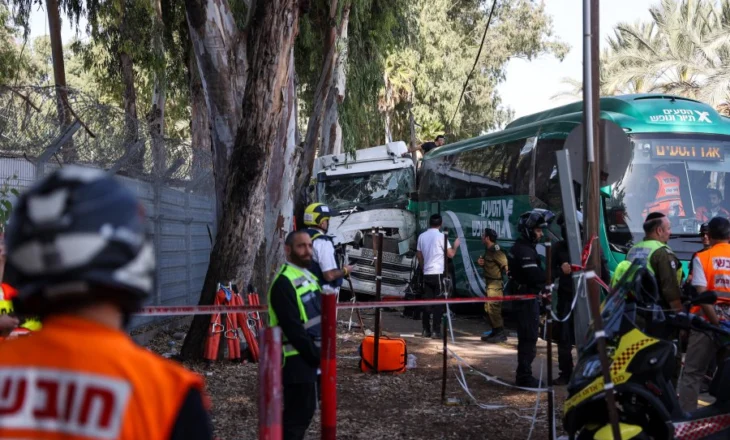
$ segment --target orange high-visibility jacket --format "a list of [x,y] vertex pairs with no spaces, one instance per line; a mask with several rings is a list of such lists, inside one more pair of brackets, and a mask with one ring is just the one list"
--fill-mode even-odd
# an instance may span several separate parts
[[86,440],[93,439],[138,440],[168,440],[184,400],[192,387],[203,393],[203,378],[137,345],[123,332],[80,318],[68,316],[47,317],[42,329],[29,338],[10,340],[0,345],[0,439]]
[[[724,243],[718,243],[707,249],[697,253],[697,258],[699,259],[707,281],[707,285],[706,289],[717,292],[717,303],[730,304],[730,244]],[[693,306],[690,311],[693,313],[699,313],[701,309],[700,306]]]
[[668,215],[672,209],[677,209],[678,216],[686,216],[684,211],[680,193],[680,178],[663,170],[656,173],[654,176],[658,183],[658,189],[653,202],[647,204],[644,211],[644,217],[649,213],[657,211]]

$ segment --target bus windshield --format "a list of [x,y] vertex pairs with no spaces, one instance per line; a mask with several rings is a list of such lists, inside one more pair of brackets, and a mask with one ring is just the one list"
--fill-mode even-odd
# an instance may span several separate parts
[[686,260],[703,246],[698,235],[701,224],[716,216],[730,217],[730,206],[725,199],[726,189],[730,184],[730,136],[693,134],[660,133],[648,135],[632,135],[633,157],[623,177],[611,187],[611,197],[604,202],[604,212],[607,234],[612,250],[624,253],[635,243],[643,239],[643,220],[648,213],[657,211],[665,214],[670,218],[672,229],[669,245],[680,259]]
[[409,167],[404,168],[365,173],[329,176],[320,173],[317,191],[319,201],[328,205],[332,211],[338,212],[356,207],[364,209],[389,205],[407,204],[409,197],[415,186],[415,179],[413,169]]

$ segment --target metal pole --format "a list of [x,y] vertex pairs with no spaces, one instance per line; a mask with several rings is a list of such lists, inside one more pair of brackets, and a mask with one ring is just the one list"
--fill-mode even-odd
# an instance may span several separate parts
[[282,368],[281,364],[282,354],[282,336],[280,327],[266,327],[262,332],[259,338],[259,343],[261,350],[261,354],[258,373],[259,379],[259,440],[279,440],[283,439],[282,420],[283,403],[282,390]]
[[[599,234],[600,182],[599,125],[600,114],[599,89],[599,0],[584,0],[584,33],[586,39],[583,53],[588,55],[588,59],[584,60],[584,107],[588,173],[584,182],[587,188],[586,231],[586,240]],[[611,424],[614,440],[621,440],[613,385],[611,381],[605,338],[603,334],[603,324],[600,312],[600,293],[598,284],[592,281],[589,285],[589,303],[593,320],[593,328],[596,335],[599,357],[602,369],[609,420]],[[587,266],[599,276],[601,268],[600,259],[601,251],[600,240],[596,240]]]
[[442,378],[441,401],[442,404],[445,404],[446,400],[446,393],[447,371],[447,326],[446,324],[447,320],[447,316],[443,315],[441,324],[442,328],[443,344],[443,355]]
[[[552,297],[547,303],[547,327],[546,331],[547,353],[547,385],[548,389],[547,393],[548,403],[548,427],[549,431],[548,440],[554,440],[554,402],[553,379],[553,363],[552,340],[552,309],[551,305]],[[550,239],[548,238],[545,243],[546,253],[546,286],[552,286],[552,276],[551,272],[552,266],[552,252]],[[550,291],[552,294],[552,287]]]
[[[376,301],[381,301],[382,262],[383,233],[380,231],[377,232],[377,238],[373,230],[373,239],[374,243],[377,243],[376,257]],[[373,362],[376,374],[379,370],[378,365],[380,331],[381,309],[377,308],[375,312],[374,347],[374,353]]]
[[326,440],[336,440],[337,412],[337,392],[336,388],[337,382],[336,355],[336,311],[337,307],[335,290],[328,286],[324,286],[322,298],[322,319],[321,323],[322,333],[321,358],[320,362],[321,372],[321,395],[321,439]]
[[[579,225],[577,220],[574,188],[569,153],[566,149],[556,152],[561,192],[563,204],[563,212],[566,224],[567,237],[562,237],[567,240],[571,264],[578,266],[582,265],[581,256],[582,246]],[[588,305],[588,299],[585,293],[585,279],[582,271],[574,271],[572,275],[575,295],[579,295],[576,301],[576,306],[573,312],[573,322],[576,346],[580,350],[584,345],[584,338],[590,324],[590,309]]]

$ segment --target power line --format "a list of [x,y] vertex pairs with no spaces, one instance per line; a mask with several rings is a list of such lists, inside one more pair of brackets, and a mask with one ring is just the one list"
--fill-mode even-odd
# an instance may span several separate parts
[[480,45],[479,49],[472,68],[464,83],[457,106],[451,120],[448,125],[449,129],[451,129],[453,121],[458,111],[464,95],[465,91],[478,63],[485,41],[488,30],[490,26],[491,20],[496,6],[497,0],[494,0],[492,5],[488,19]]

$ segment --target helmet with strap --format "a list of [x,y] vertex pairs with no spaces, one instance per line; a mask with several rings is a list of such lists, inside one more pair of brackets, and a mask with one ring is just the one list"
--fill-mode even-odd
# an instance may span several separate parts
[[555,216],[551,211],[537,208],[530,211],[528,211],[520,215],[518,223],[518,230],[522,235],[524,237],[532,242],[537,242],[537,237],[534,231],[537,228],[545,228],[554,220]]
[[331,216],[330,211],[328,206],[322,203],[312,203],[305,208],[304,215],[304,224],[307,226],[319,226],[321,222],[330,218]]
[[111,176],[100,170],[67,165],[37,183],[20,197],[10,219],[6,236],[7,252],[6,281],[19,291],[15,301],[15,309],[20,314],[46,315],[88,304],[104,301],[117,305],[127,316],[137,310],[153,290],[155,263],[153,248],[146,236],[144,208],[132,192]]

